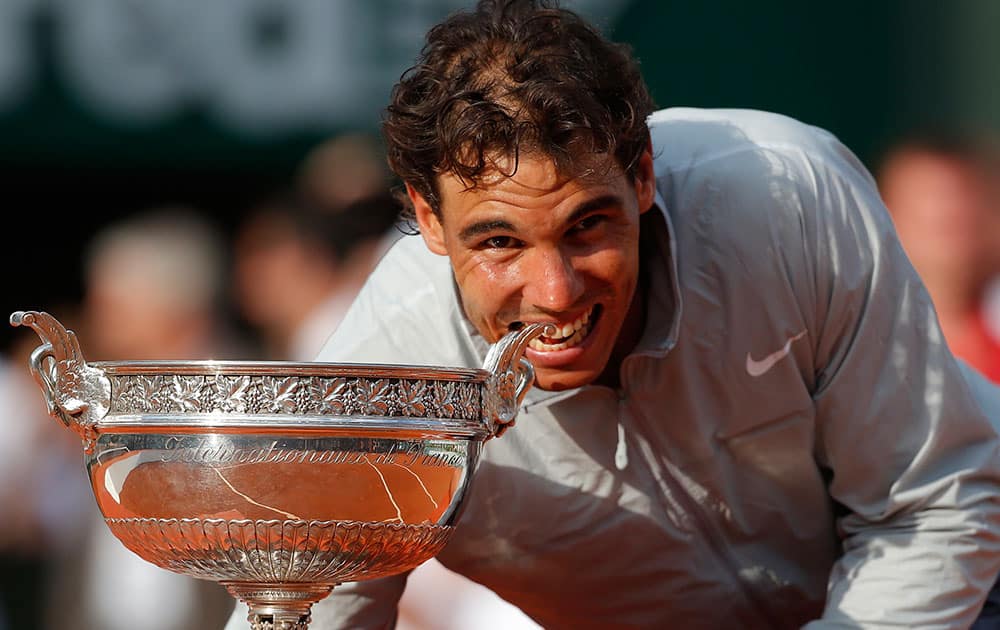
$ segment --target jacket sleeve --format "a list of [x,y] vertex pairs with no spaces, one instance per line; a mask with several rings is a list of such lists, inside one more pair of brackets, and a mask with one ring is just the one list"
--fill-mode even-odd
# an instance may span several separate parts
[[313,606],[310,630],[339,630],[343,629],[372,630],[392,630],[395,626],[397,614],[397,604],[404,590],[407,574],[402,574],[379,579],[343,584],[336,587],[330,595]]
[[831,572],[824,616],[808,628],[967,628],[976,617],[1000,567],[1000,450],[997,433],[987,414],[1000,416],[997,390],[960,364],[948,350],[927,292],[903,252],[870,175],[839,145],[835,156],[812,164],[815,211],[804,211],[816,290],[814,312],[819,333],[815,349],[816,462],[828,473],[830,495],[838,510],[843,553]]

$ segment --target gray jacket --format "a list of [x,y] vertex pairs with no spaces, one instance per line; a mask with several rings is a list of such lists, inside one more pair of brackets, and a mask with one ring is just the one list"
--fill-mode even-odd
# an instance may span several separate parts
[[[783,627],[960,628],[972,623],[1000,567],[1000,439],[981,407],[1000,421],[1000,394],[973,374],[967,380],[943,340],[928,294],[905,257],[871,178],[860,162],[829,133],[777,115],[751,111],[670,109],[651,117],[660,211],[644,215],[643,271],[648,274],[647,328],[636,350],[624,360],[619,391],[596,385],[559,393],[531,390],[514,429],[487,444],[462,518],[440,562],[494,590],[548,628],[779,628]],[[415,237],[402,239],[385,257],[318,359],[479,367],[487,346],[462,315],[447,259],[435,256]],[[314,612],[313,628],[382,627],[392,619],[404,576],[338,587]]]

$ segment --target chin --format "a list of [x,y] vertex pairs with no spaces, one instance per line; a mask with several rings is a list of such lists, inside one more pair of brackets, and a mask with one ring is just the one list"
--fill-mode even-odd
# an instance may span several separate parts
[[592,383],[597,380],[598,375],[587,372],[565,371],[546,369],[536,369],[536,373],[535,386],[543,390],[550,391],[560,391],[584,386]]

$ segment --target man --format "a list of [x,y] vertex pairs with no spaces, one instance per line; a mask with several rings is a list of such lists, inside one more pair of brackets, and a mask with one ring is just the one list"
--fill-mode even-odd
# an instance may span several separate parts
[[[324,360],[479,366],[489,344],[523,322],[557,322],[559,335],[534,342],[526,352],[538,374],[513,430],[488,443],[453,539],[439,557],[444,565],[491,588],[547,628],[695,628],[966,627],[973,622],[1000,566],[999,439],[976,399],[996,405],[991,385],[959,367],[942,338],[929,297],[899,246],[872,179],[855,157],[828,133],[777,115],[749,111],[653,110],[634,60],[571,13],[513,0],[484,3],[433,28],[418,64],[396,86],[384,125],[390,164],[403,181],[421,237],[404,237],[384,258],[318,359]],[[340,586],[314,609],[312,628],[390,628],[405,576]]]

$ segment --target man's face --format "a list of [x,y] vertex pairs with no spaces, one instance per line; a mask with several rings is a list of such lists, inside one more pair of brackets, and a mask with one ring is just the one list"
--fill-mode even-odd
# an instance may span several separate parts
[[556,337],[533,340],[525,354],[535,367],[538,386],[549,391],[576,387],[595,381],[603,372],[620,337],[635,340],[638,330],[622,330],[636,291],[639,266],[639,218],[653,204],[654,188],[651,157],[647,151],[642,158],[634,182],[616,165],[603,176],[574,177],[559,173],[549,158],[522,156],[513,177],[489,176],[479,187],[469,190],[457,176],[439,175],[440,215],[435,215],[420,194],[408,187],[425,241],[432,251],[450,258],[466,315],[484,338],[493,343],[520,323],[555,322],[561,331]]

